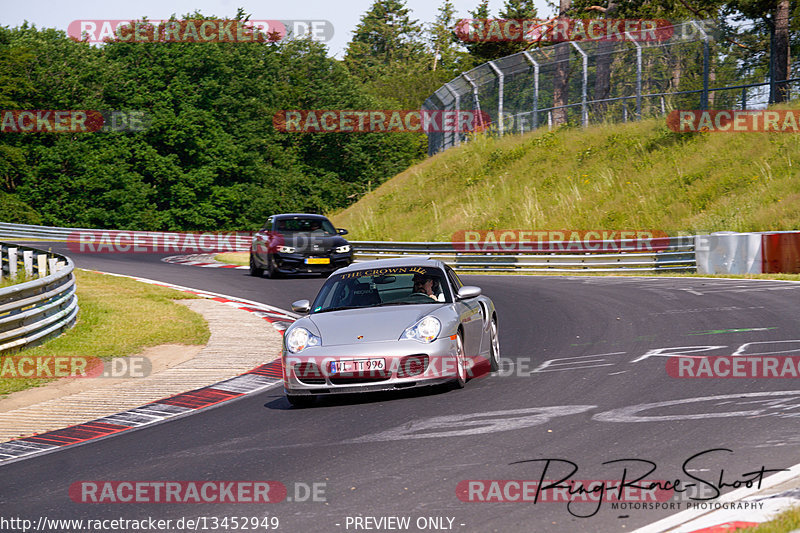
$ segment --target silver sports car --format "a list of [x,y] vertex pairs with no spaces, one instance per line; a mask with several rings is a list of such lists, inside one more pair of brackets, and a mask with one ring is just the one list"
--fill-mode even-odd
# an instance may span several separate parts
[[497,319],[494,304],[478,287],[464,285],[452,269],[438,260],[402,258],[359,263],[337,270],[321,288],[313,304],[306,300],[295,301],[291,306],[295,312],[307,314],[285,330],[282,358],[285,391],[289,402],[296,406],[310,405],[316,395],[402,389],[450,382],[461,388],[479,369],[497,371],[499,354]]

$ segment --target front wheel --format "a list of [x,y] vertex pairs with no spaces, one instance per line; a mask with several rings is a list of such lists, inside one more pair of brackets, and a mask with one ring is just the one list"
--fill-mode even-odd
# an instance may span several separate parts
[[492,318],[490,328],[490,369],[493,373],[499,369],[499,362],[500,354],[498,334],[497,325],[495,319]]
[[288,395],[287,393],[286,397],[288,402],[294,407],[299,408],[304,408],[309,407],[314,404],[315,398],[313,395]]
[[249,261],[249,272],[251,276],[260,277],[263,275],[263,268],[257,267],[252,251],[251,250]]
[[466,367],[466,360],[462,337],[460,331],[457,335],[456,371],[456,378],[453,383],[455,388],[464,388],[466,383],[467,374]]
[[277,265],[275,263],[274,257],[268,254],[267,259],[267,267],[266,271],[267,273],[267,277],[271,279],[275,279],[279,277],[279,273],[277,269]]

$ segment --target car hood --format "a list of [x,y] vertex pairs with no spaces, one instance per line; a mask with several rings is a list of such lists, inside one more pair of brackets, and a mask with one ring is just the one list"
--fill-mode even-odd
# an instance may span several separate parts
[[[432,313],[448,304],[412,304],[394,306],[354,309],[317,313],[307,317],[317,328],[321,336],[323,345],[332,346],[336,345],[394,340],[398,340],[404,330],[423,317]],[[357,338],[363,336],[362,340]]]
[[297,252],[327,251],[333,248],[345,245],[347,241],[339,235],[335,235],[312,233],[295,232],[291,233],[282,234],[283,245],[295,247]]

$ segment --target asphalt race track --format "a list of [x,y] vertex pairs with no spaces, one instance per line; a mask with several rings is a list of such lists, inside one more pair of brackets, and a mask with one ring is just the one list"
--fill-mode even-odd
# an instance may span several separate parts
[[[410,531],[452,530],[467,532],[571,532],[630,531],[678,511],[666,509],[612,509],[611,503],[521,502],[461,502],[455,488],[465,480],[539,480],[566,476],[567,463],[553,461],[543,477],[544,459],[571,461],[579,467],[572,480],[616,480],[646,471],[644,460],[653,461],[656,469],[646,479],[692,481],[688,474],[704,479],[703,488],[750,479],[754,470],[787,468],[799,462],[800,386],[792,379],[678,379],[667,375],[665,355],[702,350],[703,355],[766,354],[800,355],[800,284],[732,280],[570,277],[464,276],[465,283],[479,285],[496,302],[504,366],[499,373],[472,379],[463,390],[385,394],[367,397],[326,398],[310,409],[291,409],[278,387],[177,420],[0,467],[0,505],[4,516],[90,519],[278,516],[281,532],[357,531],[353,517],[410,517]],[[271,504],[80,504],[68,496],[69,485],[80,480],[157,480],[161,481],[270,480],[283,482],[292,500],[305,499],[305,487],[318,483],[318,501],[287,501]],[[287,308],[292,300],[313,297],[324,280],[314,277],[273,280],[251,278],[245,270],[203,268],[163,263],[159,255],[71,254],[78,267],[139,276],[236,296]],[[68,253],[65,244],[53,244],[52,248]],[[602,465],[621,458],[632,461]]]

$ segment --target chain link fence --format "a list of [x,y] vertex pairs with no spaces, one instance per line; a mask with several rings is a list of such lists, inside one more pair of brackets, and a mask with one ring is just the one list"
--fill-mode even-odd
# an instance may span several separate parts
[[[526,132],[540,127],[566,123],[585,126],[605,122],[622,122],[667,114],[675,109],[757,109],[773,102],[779,82],[787,97],[800,89],[800,79],[776,80],[771,76],[773,60],[768,38],[753,38],[755,26],[729,22],[690,21],[672,26],[671,37],[662,41],[606,40],[564,42],[548,46],[542,46],[484,63],[443,85],[423,103],[422,109],[430,111],[473,111],[492,120],[477,127],[498,135]],[[428,154],[432,155],[468,140],[468,132],[428,132]]]

